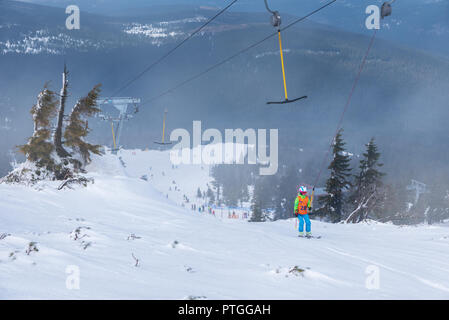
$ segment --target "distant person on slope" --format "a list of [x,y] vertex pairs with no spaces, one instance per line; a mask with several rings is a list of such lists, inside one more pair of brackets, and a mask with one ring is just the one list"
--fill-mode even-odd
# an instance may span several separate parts
[[304,221],[306,225],[306,236],[311,238],[311,224],[308,212],[311,208],[311,201],[307,195],[307,189],[304,185],[298,188],[298,195],[295,200],[294,211],[299,220],[299,236],[302,237],[304,236]]

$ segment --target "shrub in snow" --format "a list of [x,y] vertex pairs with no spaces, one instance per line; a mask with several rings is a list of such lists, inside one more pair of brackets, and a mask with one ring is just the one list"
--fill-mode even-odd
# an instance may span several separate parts
[[70,238],[71,238],[76,241],[76,240],[81,239],[85,237],[90,237],[85,233],[82,235],[81,236],[82,229],[86,229],[88,230],[91,228],[89,227],[85,227],[79,226],[81,227],[78,227],[73,231],[70,233]]
[[10,252],[9,257],[12,261],[16,260],[17,259],[17,255],[15,255],[19,252],[17,251],[13,251],[15,252]]
[[128,236],[127,240],[132,240],[141,239],[141,237],[134,235],[136,234],[130,234],[132,235]]
[[135,265],[133,266],[138,267],[139,265],[139,259],[135,257],[135,256],[132,252],[132,256],[135,262]]
[[27,249],[26,250],[26,254],[29,255],[30,255],[31,252],[37,252],[39,251],[37,247],[37,243],[35,242],[30,242]]
[[185,265],[184,267],[186,271],[190,273],[194,273],[195,272],[192,267]]
[[81,245],[83,248],[85,250],[92,245],[92,242],[82,241]]
[[6,233],[5,233],[1,233],[3,234],[0,234],[0,240],[2,240],[11,235]]
[[304,276],[304,274],[305,270],[297,266],[295,266],[291,268],[288,272],[290,274],[294,274],[292,275],[300,276],[298,275]]
[[176,248],[176,246],[180,243],[176,240],[172,243],[171,247],[172,245],[172,248]]

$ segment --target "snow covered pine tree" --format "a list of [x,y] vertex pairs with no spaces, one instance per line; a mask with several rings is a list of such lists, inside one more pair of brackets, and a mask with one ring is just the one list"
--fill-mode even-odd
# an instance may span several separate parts
[[[68,72],[64,66],[63,79],[63,85],[61,91],[61,98],[58,111],[56,93],[48,88],[46,83],[38,96],[37,103],[32,107],[31,112],[33,118],[34,128],[33,134],[25,145],[18,146],[19,151],[26,156],[27,161],[20,165],[4,178],[0,182],[15,183],[34,183],[40,180],[63,180],[74,177],[77,173],[84,172],[85,165],[90,163],[90,153],[100,154],[100,146],[90,144],[84,140],[89,131],[87,118],[101,111],[96,107],[101,85],[97,85],[89,92],[87,96],[79,100],[74,107],[69,117],[69,121],[64,133],[65,142],[61,141],[64,119],[65,100],[67,96],[68,82],[67,78]],[[58,115],[56,127],[52,128],[52,120]],[[79,182],[87,180],[83,177]],[[68,149],[63,149],[63,143]],[[54,129],[54,137],[51,136]]]
[[331,172],[326,184],[326,191],[327,195],[319,199],[319,201],[323,206],[322,210],[329,216],[332,222],[336,223],[342,220],[342,210],[344,202],[344,191],[348,189],[351,185],[350,181],[348,179],[350,176],[350,157],[347,153],[344,147],[346,143],[342,139],[342,130],[341,128],[334,139],[333,148],[333,159],[328,168]]
[[367,145],[366,143],[366,152],[364,153],[359,165],[360,171],[356,178],[354,189],[351,196],[351,201],[355,207],[346,220],[346,222],[350,222],[357,223],[367,218],[371,215],[378,215],[381,205],[383,197],[381,188],[382,186],[382,178],[385,174],[378,170],[383,164],[379,163],[380,154],[377,150],[377,147],[373,137]]

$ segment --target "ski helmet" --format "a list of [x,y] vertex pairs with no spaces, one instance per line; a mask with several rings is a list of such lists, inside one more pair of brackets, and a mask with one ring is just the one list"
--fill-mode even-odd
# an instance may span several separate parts
[[307,188],[304,186],[300,186],[298,190],[298,192],[302,194],[303,193],[307,193]]

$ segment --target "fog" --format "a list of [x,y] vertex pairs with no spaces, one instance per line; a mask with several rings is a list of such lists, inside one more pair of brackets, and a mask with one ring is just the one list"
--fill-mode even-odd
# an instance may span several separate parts
[[[200,78],[152,102],[141,106],[134,118],[126,122],[121,140],[124,148],[156,148],[154,142],[161,139],[163,109],[168,108],[166,136],[175,128],[192,129],[192,121],[201,120],[204,126],[221,130],[228,128],[279,129],[280,163],[294,163],[299,167],[308,169],[303,178],[311,182],[318,170],[335,130],[369,40],[368,36],[333,28],[309,21],[287,31],[284,36],[284,54],[289,97],[308,95],[308,99],[290,105],[268,106],[265,101],[283,99],[283,92],[277,42],[274,38]],[[370,137],[376,138],[388,181],[416,179],[428,183],[448,176],[448,130],[445,122],[449,115],[447,104],[449,80],[449,59],[439,51],[424,51],[405,44],[397,44],[387,38],[388,30],[380,30],[343,123],[345,141],[349,152],[354,153],[354,168]],[[63,55],[0,54],[0,146],[1,150],[0,167],[1,176],[10,170],[9,151],[19,144],[24,144],[32,132],[30,110],[45,82],[49,81],[52,89],[59,92],[63,63],[67,63],[70,73],[68,110],[97,83],[103,83],[103,96],[107,97],[174,45],[176,39],[156,46],[136,37],[134,46],[115,46],[84,52],[68,48]],[[193,39],[150,72],[118,95],[140,98],[144,101],[172,87],[272,32],[264,14],[230,14],[217,24],[238,25],[238,29],[221,32],[210,32]],[[88,123],[93,128],[89,141],[110,146],[112,140],[109,123],[92,118]],[[95,38],[109,37],[110,30],[106,27],[95,34]],[[247,18],[251,20],[252,24],[244,25]],[[163,21],[166,17],[161,14],[158,21]]]

